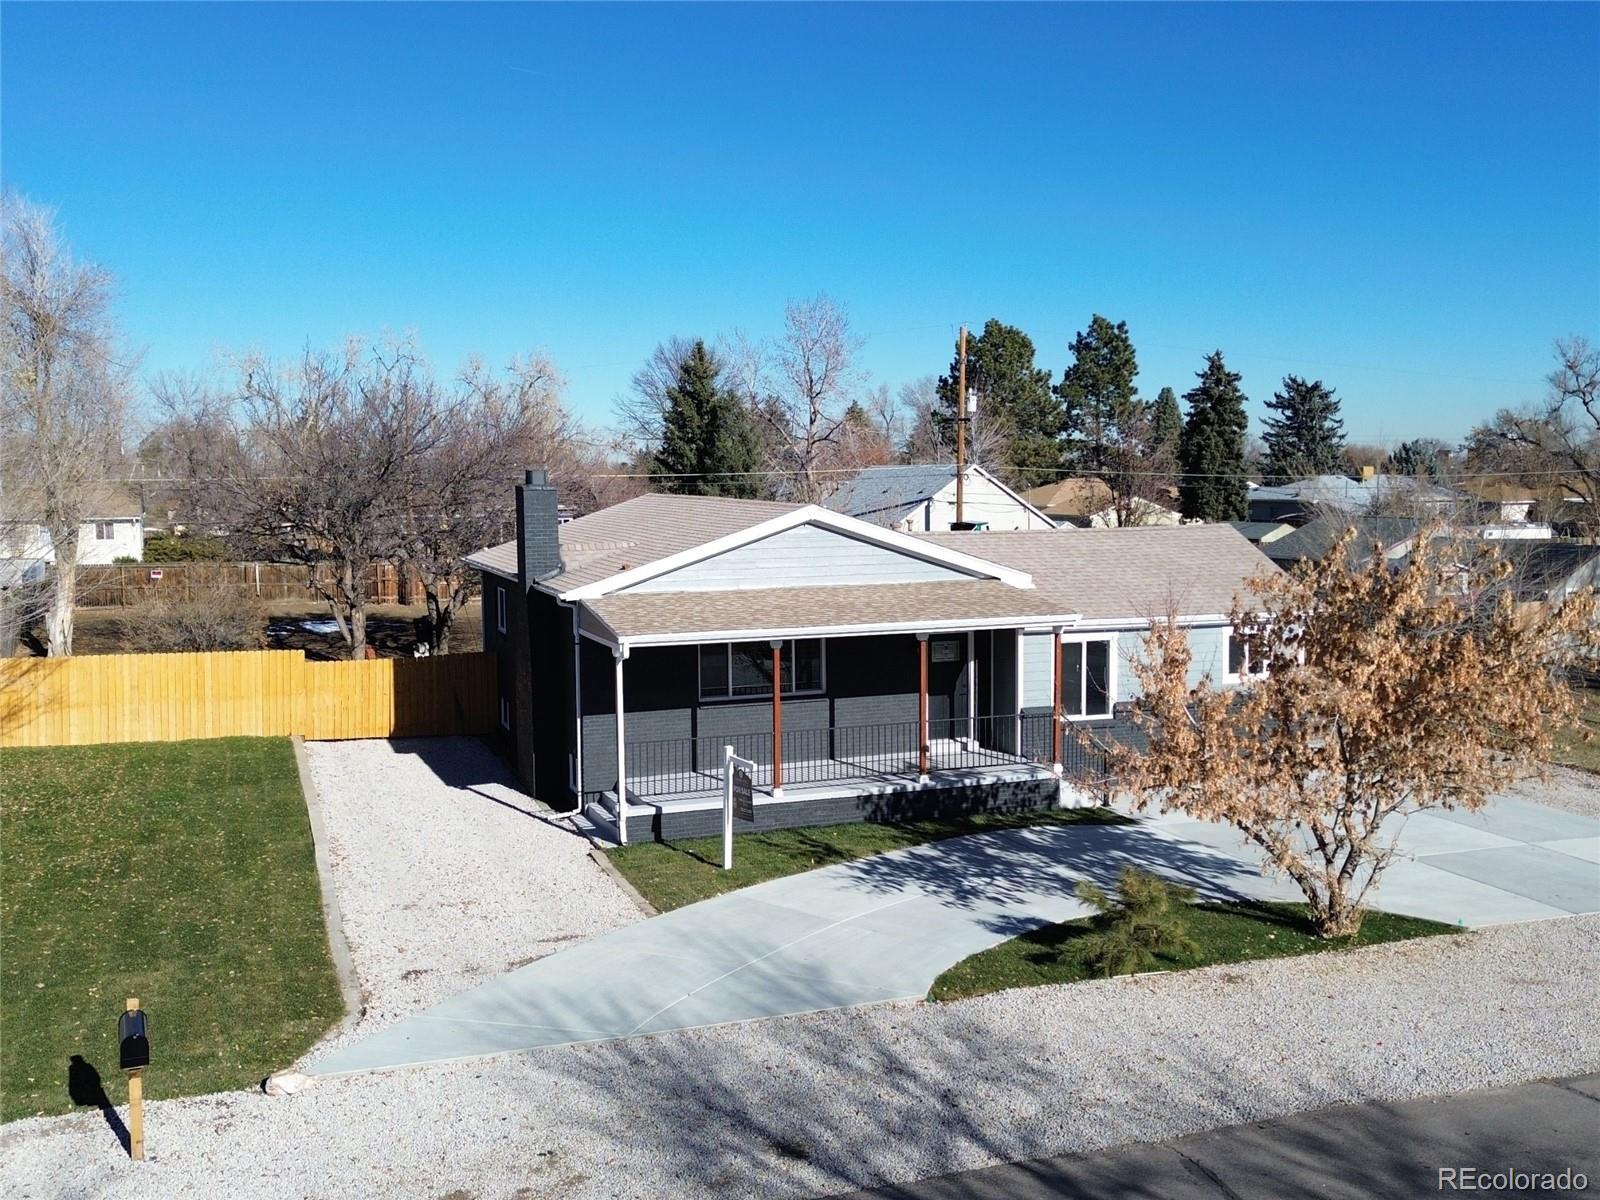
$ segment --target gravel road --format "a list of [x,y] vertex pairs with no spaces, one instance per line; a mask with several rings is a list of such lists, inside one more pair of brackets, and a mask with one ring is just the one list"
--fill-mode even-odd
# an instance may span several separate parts
[[641,913],[588,855],[589,843],[519,789],[507,768],[475,738],[306,743],[306,751],[326,822],[334,883],[367,1011],[357,1026],[320,1044],[305,1060],[310,1063],[333,1047],[579,940],[643,918]]
[[460,1200],[559,1197],[807,1196],[1027,1158],[1156,1139],[1348,1101],[1412,1098],[1600,1069],[1600,1024],[1593,1020],[1600,915],[1513,926],[1344,953],[1003,993],[950,1005],[903,1004],[824,1013],[369,1076],[324,1080],[295,1098],[236,1094],[150,1104],[146,1117],[151,1162],[131,1165],[97,1115],[25,1121],[0,1130],[0,1193],[12,1198],[401,1197]]

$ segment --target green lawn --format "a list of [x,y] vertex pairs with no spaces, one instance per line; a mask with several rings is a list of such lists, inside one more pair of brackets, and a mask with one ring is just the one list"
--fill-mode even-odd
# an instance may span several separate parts
[[[1578,688],[1575,692],[1580,714],[1580,728],[1559,731],[1556,735],[1551,761],[1560,764],[1600,773],[1600,688]],[[1582,738],[1586,731],[1593,739],[1585,744]]]
[[721,837],[694,839],[671,843],[640,843],[610,851],[610,860],[652,905],[663,912],[719,894],[796,873],[906,847],[972,833],[1039,825],[1124,824],[1127,819],[1105,808],[1045,809],[886,823],[861,823],[793,828],[735,837],[733,870],[721,870]]
[[293,1060],[342,1015],[341,1001],[326,942],[306,808],[299,788],[291,744],[285,739],[236,739],[0,751],[0,853],[4,853],[0,922],[0,1120],[60,1112],[71,1107],[66,1084],[71,1056],[79,1055],[98,1071],[113,1104],[125,1100],[125,1082],[117,1063],[116,1020],[128,996],[138,996],[149,1014],[152,1064],[146,1075],[146,1096],[160,1098],[248,1086]]
[[[1290,956],[1369,945],[1415,937],[1458,932],[1455,927],[1422,919],[1369,911],[1356,938],[1324,940],[1316,936],[1305,914],[1305,905],[1289,903],[1230,903],[1194,905],[1187,907],[1188,932],[1200,948],[1197,954],[1161,960],[1159,969],[1175,970],[1255,959]],[[931,1000],[955,1000],[1009,988],[1081,981],[1096,976],[1075,956],[1074,941],[1092,928],[1096,918],[1084,918],[1045,927],[1002,943],[963,960],[939,976],[930,991]]]

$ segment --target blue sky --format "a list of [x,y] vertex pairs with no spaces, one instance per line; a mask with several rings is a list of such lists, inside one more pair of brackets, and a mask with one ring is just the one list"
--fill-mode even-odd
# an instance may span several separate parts
[[988,6],[6,5],[0,11],[0,164],[6,184],[58,209],[71,242],[120,276],[122,323],[149,371],[206,368],[224,351],[337,343],[346,332],[414,331],[438,366],[544,347],[568,374],[573,407],[598,423],[656,342],[672,334],[774,333],[786,299],[826,291],[848,307],[874,378],[892,384],[944,368],[957,324],[998,316],[1033,335],[1041,362],[1059,375],[1071,336],[1097,311],[1128,322],[1140,355],[1142,391],[1188,387],[1205,351],[1221,346],[1258,408],[1286,371],[1321,377],[1340,390],[1352,439],[1456,436],[1493,409],[1538,395],[1555,335],[1600,331],[1600,6]]

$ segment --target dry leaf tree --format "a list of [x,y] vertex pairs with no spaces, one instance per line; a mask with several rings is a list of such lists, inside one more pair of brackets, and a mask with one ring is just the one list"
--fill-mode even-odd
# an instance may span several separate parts
[[1350,531],[1322,561],[1253,580],[1251,601],[1235,605],[1232,624],[1244,643],[1248,670],[1238,688],[1187,684],[1191,653],[1184,633],[1171,616],[1154,622],[1143,657],[1132,664],[1142,691],[1131,718],[1149,736],[1148,749],[1114,745],[1108,758],[1113,777],[1143,805],[1153,804],[1233,825],[1265,852],[1270,866],[1298,884],[1322,936],[1348,936],[1359,930],[1365,900],[1392,859],[1406,816],[1430,809],[1477,809],[1496,790],[1538,769],[1550,750],[1553,731],[1575,722],[1576,709],[1566,672],[1597,649],[1594,597],[1586,591],[1553,606],[1517,604],[1509,567],[1490,543],[1457,543],[1427,531],[1403,566],[1376,555],[1358,564]]

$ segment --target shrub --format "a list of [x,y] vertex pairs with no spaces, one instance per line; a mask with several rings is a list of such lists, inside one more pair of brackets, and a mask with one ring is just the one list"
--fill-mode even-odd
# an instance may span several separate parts
[[143,562],[150,563],[203,561],[226,561],[231,557],[228,547],[218,539],[200,536],[182,536],[170,534],[149,534],[145,539],[143,551]]
[[1087,965],[1108,977],[1150,969],[1157,965],[1157,955],[1169,958],[1198,953],[1198,946],[1188,933],[1183,909],[1196,897],[1192,889],[1173,884],[1131,866],[1125,866],[1120,873],[1115,894],[1110,895],[1088,880],[1080,881],[1077,888],[1077,898],[1098,910],[1092,931],[1077,940],[1077,951]]
[[225,582],[219,581],[197,588],[190,595],[156,593],[132,608],[123,622],[129,649],[144,652],[170,652],[261,649],[266,643],[266,610],[257,598]]
[[140,561],[136,558],[128,555],[118,555],[112,561],[112,565],[135,565]]

